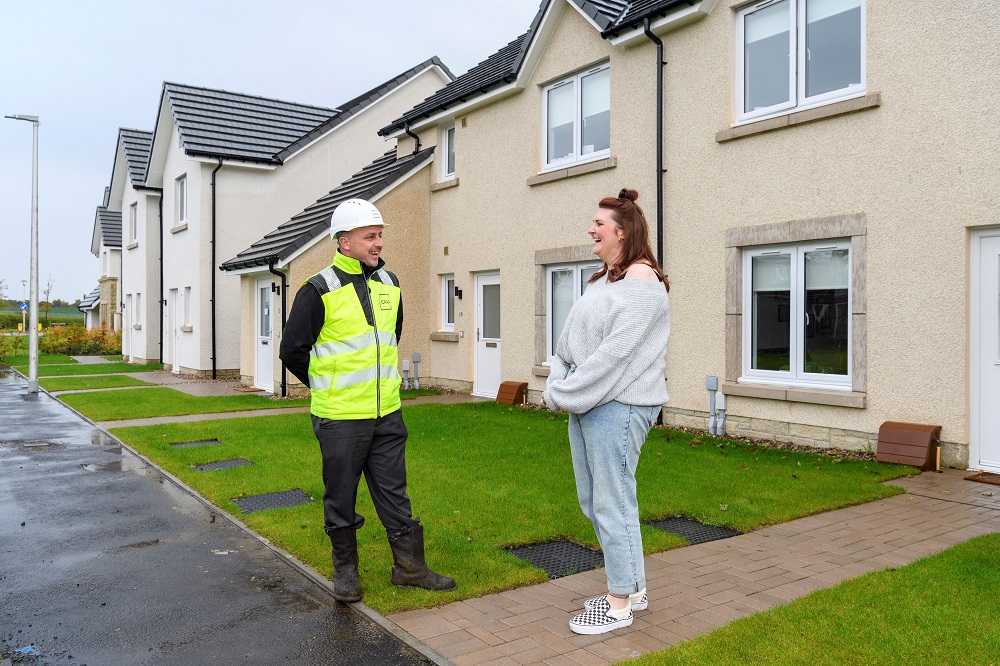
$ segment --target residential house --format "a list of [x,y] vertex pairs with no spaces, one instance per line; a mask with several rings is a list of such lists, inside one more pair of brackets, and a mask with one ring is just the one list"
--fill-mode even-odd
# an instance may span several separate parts
[[[386,224],[384,235],[387,245],[383,254],[389,270],[417,276],[424,271],[427,251],[428,217],[427,207],[434,147],[401,155],[392,149],[258,241],[221,265],[222,270],[229,272],[244,271],[245,293],[248,287],[252,294],[242,302],[244,322],[251,322],[244,330],[240,368],[243,383],[286,395],[303,395],[307,391],[280,363],[274,351],[279,345],[287,313],[299,288],[309,278],[330,265],[337,246],[330,236],[330,218],[336,207],[347,199],[362,198],[378,206]],[[407,358],[424,344],[421,335],[429,323],[425,306],[429,295],[423,292],[423,280],[405,287],[404,302],[405,324],[400,343],[400,358]],[[249,272],[263,269],[272,271],[264,274]],[[247,341],[247,332],[252,332],[253,338]],[[411,300],[417,307],[409,308]]]
[[100,296],[100,287],[98,286],[83,298],[77,308],[84,314],[84,325],[87,330],[91,330],[100,328],[100,314],[99,310]]
[[109,210],[109,191],[106,187],[102,204],[96,210],[92,239],[91,251],[99,261],[99,298],[97,307],[99,327],[114,330],[121,330],[119,298],[119,283],[121,275],[121,212]]
[[[375,201],[384,210],[396,207],[395,194],[411,203],[415,241],[397,243],[390,213],[385,259],[401,279],[406,312],[403,344],[422,352],[421,382],[494,395],[501,380],[528,381],[530,399],[537,401],[565,315],[597,267],[587,231],[598,201],[626,186],[637,190],[672,286],[665,423],[705,429],[708,423],[707,378],[716,377],[727,399],[727,433],[826,447],[874,450],[879,428],[887,420],[940,425],[943,464],[1000,471],[1000,312],[1000,223],[995,145],[1000,98],[993,94],[1000,32],[994,5],[982,0],[915,13],[911,4],[857,0],[645,0],[640,2],[547,0],[526,33],[382,129],[403,156],[435,146],[433,163]],[[298,254],[295,263],[317,267],[328,263],[331,247],[318,242]]]
[[160,190],[144,185],[153,133],[135,129],[121,128],[118,135],[109,191],[108,207],[119,214],[124,238],[121,261],[120,303],[123,304],[122,349],[124,358],[134,364],[160,362],[161,336],[160,320],[161,310],[159,261],[161,232],[159,211]]
[[333,109],[205,88],[165,83],[150,148],[145,186],[162,190],[162,241],[163,363],[175,372],[214,377],[239,377],[242,328],[247,329],[254,321],[241,321],[240,305],[254,294],[250,283],[269,274],[266,268],[251,270],[245,280],[230,279],[217,271],[220,262],[234,255],[323,194],[386,150],[375,130],[451,80],[450,71],[435,57]]

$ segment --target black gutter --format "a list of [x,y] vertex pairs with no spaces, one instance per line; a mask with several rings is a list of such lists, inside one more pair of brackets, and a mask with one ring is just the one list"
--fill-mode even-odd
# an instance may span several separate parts
[[650,21],[648,17],[644,19],[643,27],[645,35],[656,45],[657,62],[656,79],[656,176],[657,198],[657,224],[656,228],[657,240],[657,259],[662,271],[663,267],[664,225],[663,175],[665,171],[663,164],[663,71],[665,66],[663,42],[650,29]]
[[694,6],[703,0],[674,0],[673,2],[669,2],[646,10],[637,14],[629,19],[627,23],[616,25],[602,31],[601,34],[602,38],[616,37],[623,32],[637,27],[641,24],[645,24],[648,19],[666,15],[672,10],[682,5]]
[[158,203],[159,225],[159,283],[160,299],[159,322],[159,363],[163,363],[164,310],[166,306],[166,301],[164,297],[164,254],[163,249],[164,243],[163,230],[163,215],[162,217],[163,203],[162,189],[161,187]]
[[216,277],[215,273],[216,253],[216,226],[217,222],[216,207],[216,173],[223,167],[223,157],[218,157],[218,166],[211,172],[212,212],[211,245],[211,268],[210,272],[212,276],[211,285],[211,338],[212,360],[212,378],[217,379],[216,338]]
[[[286,307],[287,303],[286,298],[287,286],[286,275],[274,269],[274,259],[268,263],[268,268],[269,272],[281,278],[281,305],[282,335],[286,325]],[[287,397],[287,374],[285,361],[281,359],[281,397]]]

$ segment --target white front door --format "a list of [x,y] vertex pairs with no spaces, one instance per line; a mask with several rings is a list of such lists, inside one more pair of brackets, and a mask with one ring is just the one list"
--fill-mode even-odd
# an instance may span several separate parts
[[970,467],[1000,473],[1000,372],[1000,229],[973,233],[971,253],[971,296],[970,300],[971,400]]
[[179,374],[180,369],[179,356],[180,326],[181,326],[179,314],[180,308],[179,289],[171,289],[169,292],[169,318],[168,337],[170,344],[170,352],[171,369],[174,374]]
[[500,325],[501,316],[500,303],[500,274],[485,274],[476,276],[476,328],[475,351],[475,373],[473,385],[473,394],[485,397],[496,398],[500,385],[501,340]]
[[274,384],[273,374],[272,303],[271,279],[258,279],[256,283],[256,311],[255,338],[256,342],[254,386],[269,392],[273,392]]

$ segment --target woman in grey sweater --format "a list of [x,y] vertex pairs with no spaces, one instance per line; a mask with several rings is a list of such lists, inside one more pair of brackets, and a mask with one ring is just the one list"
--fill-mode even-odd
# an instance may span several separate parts
[[570,627],[575,633],[596,634],[631,625],[634,611],[647,608],[642,542],[640,535],[635,475],[642,445],[662,406],[668,401],[665,378],[665,357],[669,328],[668,283],[649,244],[648,226],[634,190],[623,189],[617,197],[602,198],[588,233],[594,241],[594,254],[604,261],[604,267],[593,276],[585,293],[572,307],[558,341],[542,402],[548,409],[569,411],[569,438],[579,500],[583,511],[593,524],[605,558],[609,594],[585,601],[585,611],[570,620]]

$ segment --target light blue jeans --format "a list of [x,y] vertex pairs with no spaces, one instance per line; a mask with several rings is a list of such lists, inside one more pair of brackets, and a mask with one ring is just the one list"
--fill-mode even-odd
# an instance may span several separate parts
[[613,401],[581,414],[569,414],[569,438],[579,501],[584,514],[593,524],[604,555],[609,591],[617,595],[633,594],[646,586],[636,491],[635,475],[641,449],[660,407],[652,406],[634,406]]

